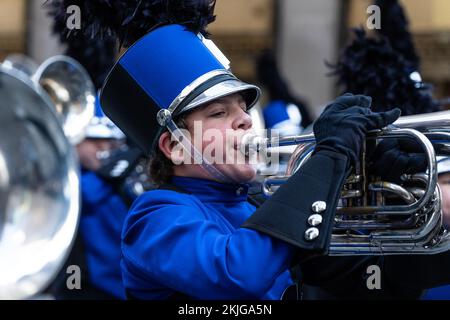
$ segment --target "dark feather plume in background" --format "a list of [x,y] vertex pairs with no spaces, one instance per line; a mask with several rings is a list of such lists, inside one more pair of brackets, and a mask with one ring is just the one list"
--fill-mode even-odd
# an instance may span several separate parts
[[117,53],[117,47],[115,39],[111,38],[98,39],[92,39],[87,37],[82,34],[77,34],[67,42],[67,49],[65,54],[75,59],[83,65],[91,77],[97,90],[101,87],[106,77],[114,64]]
[[60,42],[66,46],[65,54],[77,60],[86,69],[93,81],[97,90],[101,87],[110,69],[113,65],[118,52],[115,38],[110,35],[103,34],[103,35],[79,32],[74,32],[68,29],[66,23],[66,16],[67,6],[76,3],[75,1],[53,1],[51,5],[49,13],[54,17],[52,28],[53,33],[57,35]]
[[411,64],[393,48],[386,37],[375,34],[371,37],[367,36],[363,28],[353,30],[354,39],[343,51],[337,64],[328,66],[333,70],[331,74],[337,76],[338,84],[342,86],[342,92],[349,92],[355,94],[364,94],[372,97],[372,110],[377,111],[386,111],[398,106],[402,111],[402,115],[407,115],[431,112],[440,110],[438,103],[432,97],[430,88],[426,86],[420,86],[410,78]]
[[377,111],[386,111],[398,106],[402,111],[402,115],[408,115],[432,112],[441,110],[439,102],[433,99],[431,86],[411,80],[411,72],[420,71],[420,60],[416,52],[412,37],[409,31],[409,23],[403,8],[397,0],[375,0],[374,4],[379,6],[381,15],[381,28],[372,33],[369,37],[362,28],[352,30],[353,40],[343,51],[336,65],[327,64],[332,70],[332,75],[337,76],[339,84],[345,92],[368,95],[372,97],[372,110]]
[[419,70],[420,66],[420,61],[415,49],[414,43],[411,35],[409,31],[409,22],[402,6],[398,0],[376,0],[374,4],[380,7],[381,19],[381,28],[376,30],[377,33],[386,37],[390,43],[393,49],[400,53],[406,61],[410,64],[412,71]]
[[[70,38],[74,34],[81,33],[90,38],[101,39],[107,37],[118,39],[120,46],[128,47],[151,30],[160,25],[173,23],[182,24],[188,29],[196,33],[201,32],[204,36],[208,36],[206,29],[209,23],[215,20],[214,12],[215,0],[48,0],[45,4],[48,8],[50,14],[58,25],[64,26],[61,30],[62,35]],[[76,5],[80,7],[81,13],[81,30],[70,30],[65,27],[68,18],[67,7],[71,5]]]

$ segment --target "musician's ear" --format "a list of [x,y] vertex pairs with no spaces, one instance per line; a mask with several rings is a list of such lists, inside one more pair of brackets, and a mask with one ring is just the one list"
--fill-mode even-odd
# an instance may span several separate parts
[[182,148],[178,147],[179,146],[178,142],[172,139],[172,135],[167,131],[162,134],[161,135],[158,142],[158,146],[161,151],[167,159],[171,160],[174,164],[179,164],[183,162],[183,157],[184,153],[182,152]]

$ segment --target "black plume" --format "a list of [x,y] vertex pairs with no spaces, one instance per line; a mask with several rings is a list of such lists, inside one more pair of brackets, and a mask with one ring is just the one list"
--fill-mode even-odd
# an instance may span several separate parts
[[410,78],[410,64],[393,48],[385,37],[378,35],[367,37],[364,29],[353,29],[355,38],[343,51],[336,65],[329,65],[333,70],[331,74],[338,77],[338,82],[343,88],[343,92],[367,95],[373,97],[372,106],[373,111],[385,111],[398,106],[402,111],[402,115],[406,115],[431,112],[439,110],[438,104],[432,98],[430,88],[417,83]]
[[[190,30],[196,33],[200,32],[208,37],[206,29],[208,24],[215,20],[214,12],[215,0],[49,0],[45,3],[49,8],[49,13],[56,20],[56,24],[64,26],[62,33],[66,36],[70,37],[72,33],[82,33],[91,38],[116,37],[119,41],[121,46],[129,46],[155,27],[161,25],[174,23],[181,24]],[[76,5],[80,7],[81,13],[81,30],[70,30],[65,27],[69,14],[65,13],[69,5]]]
[[91,39],[80,33],[71,38],[71,40],[66,44],[68,45],[65,54],[74,58],[83,65],[93,80],[96,89],[98,89],[102,86],[105,79],[115,62],[115,58],[117,54],[117,47],[115,39],[111,38],[97,39]]
[[[62,36],[69,38],[75,34],[81,33],[91,38],[116,37],[116,31],[121,23],[118,12],[116,10],[116,1],[106,0],[47,0],[44,4],[48,11],[48,13],[54,20],[54,30],[60,30]],[[74,5],[80,8],[81,18],[81,30],[71,30],[67,28],[67,22],[71,15],[71,13],[67,13],[67,7]]]
[[380,34],[386,37],[390,42],[392,47],[402,55],[411,66],[411,72],[419,70],[420,66],[420,60],[417,55],[412,37],[409,31],[409,23],[403,8],[398,0],[376,0],[374,4],[380,7],[381,15],[381,29],[375,30]]
[[276,60],[275,55],[272,50],[266,50],[257,58],[257,75],[259,83],[267,89],[271,100],[281,100],[288,104],[291,103],[297,106],[302,116],[302,126],[305,127],[312,123],[312,119],[308,111],[307,103],[302,99],[293,95],[287,83],[280,73]]
[[[101,87],[110,69],[113,65],[118,52],[115,38],[105,35],[90,35],[80,32],[71,32],[67,28],[65,19],[59,17],[60,13],[65,15],[67,9],[61,10],[56,10],[59,5],[63,5],[63,1],[57,3],[53,2],[52,12],[55,16],[52,28],[53,33],[57,35],[61,43],[67,46],[65,54],[75,59],[83,65],[88,72],[94,83],[97,89]],[[77,2],[71,1],[71,5]]]

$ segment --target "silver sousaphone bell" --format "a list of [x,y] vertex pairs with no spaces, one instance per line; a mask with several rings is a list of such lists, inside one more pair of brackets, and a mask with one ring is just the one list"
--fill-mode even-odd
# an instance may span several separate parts
[[75,60],[59,55],[44,62],[32,76],[7,63],[0,66],[0,299],[19,299],[34,298],[51,283],[59,271],[70,251],[77,229],[80,205],[78,161],[75,150],[72,144],[82,139],[85,125],[93,114],[95,94],[94,87],[86,72]]

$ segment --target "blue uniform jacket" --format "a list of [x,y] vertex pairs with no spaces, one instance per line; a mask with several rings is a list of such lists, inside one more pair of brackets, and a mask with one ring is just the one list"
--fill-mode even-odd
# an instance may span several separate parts
[[426,292],[422,298],[422,300],[450,300],[450,285],[444,285],[446,286],[437,287],[427,290]]
[[123,288],[120,267],[121,254],[120,245],[120,238],[123,222],[128,210],[126,205],[109,184],[94,173],[89,171],[83,171],[81,179],[82,201],[82,213],[80,223],[80,231],[82,236],[87,266],[89,271],[89,280],[92,285],[117,298],[125,299],[125,292]]
[[212,181],[182,177],[175,177],[172,183],[189,193],[182,193],[170,190],[155,190],[144,193],[133,204],[125,220],[122,235],[122,270],[124,286],[133,297],[143,299],[165,299],[176,293],[182,293],[196,299],[280,299],[285,289],[292,283],[288,269],[294,250],[292,246],[253,230],[239,227],[255,211],[255,207],[246,202],[248,186],[244,185],[222,184]]

